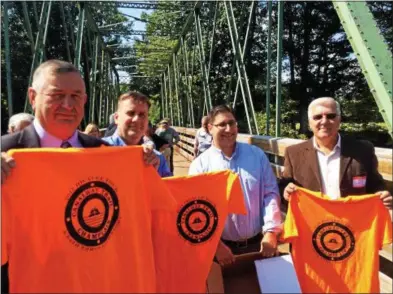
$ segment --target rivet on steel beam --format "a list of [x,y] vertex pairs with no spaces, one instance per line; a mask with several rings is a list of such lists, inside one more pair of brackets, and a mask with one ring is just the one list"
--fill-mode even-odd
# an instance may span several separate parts
[[373,88],[371,88],[370,90],[371,92],[375,92],[377,91]]
[[383,73],[381,72],[378,73],[380,74],[378,75],[383,76]]

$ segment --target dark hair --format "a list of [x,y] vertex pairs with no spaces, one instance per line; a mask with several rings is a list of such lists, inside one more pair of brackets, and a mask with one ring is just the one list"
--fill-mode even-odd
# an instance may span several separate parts
[[208,121],[211,125],[213,123],[216,116],[221,113],[231,113],[235,118],[235,114],[233,110],[230,106],[224,105],[218,105],[211,109],[209,113],[208,114]]
[[127,93],[121,94],[118,100],[118,109],[121,102],[127,99],[132,99],[135,101],[136,101],[147,104],[148,108],[150,108],[151,104],[148,97],[145,95],[137,91],[128,91]]

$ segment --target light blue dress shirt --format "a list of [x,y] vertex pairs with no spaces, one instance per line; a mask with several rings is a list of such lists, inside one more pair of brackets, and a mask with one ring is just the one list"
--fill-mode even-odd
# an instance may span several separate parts
[[238,241],[253,237],[259,233],[269,231],[277,233],[281,231],[282,218],[280,208],[280,200],[277,182],[267,157],[263,151],[255,146],[240,142],[236,142],[236,148],[231,158],[227,158],[224,153],[213,145],[192,162],[189,171],[190,175],[229,169],[239,175],[247,210],[247,215],[229,214],[225,226],[222,236],[224,240]]
[[[161,177],[169,177],[173,175],[167,165],[165,158],[161,153],[156,150],[152,151],[159,157],[160,161],[158,172]],[[127,146],[127,145],[117,133],[117,132],[111,136],[102,138],[102,140],[107,141],[110,145],[115,146]]]
[[[64,141],[48,133],[41,125],[39,121],[35,118],[33,122],[33,125],[38,136],[40,140],[40,146],[44,148],[47,147],[60,147],[61,143]],[[79,148],[83,147],[78,138],[78,131],[76,130],[70,138],[65,141],[67,141],[73,146],[71,147]]]

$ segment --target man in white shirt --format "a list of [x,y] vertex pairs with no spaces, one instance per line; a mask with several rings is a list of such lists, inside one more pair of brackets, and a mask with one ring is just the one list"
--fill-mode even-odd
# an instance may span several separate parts
[[316,99],[310,103],[308,111],[309,124],[314,136],[310,140],[286,148],[283,179],[289,183],[284,190],[284,198],[288,200],[292,192],[296,190],[296,185],[300,186],[313,191],[320,191],[332,199],[336,199],[350,195],[360,195],[373,193],[378,194],[386,207],[391,209],[392,203],[392,195],[386,190],[383,179],[377,170],[378,164],[373,145],[367,141],[354,139],[340,135],[339,131],[341,120],[341,112],[339,103],[330,97]]

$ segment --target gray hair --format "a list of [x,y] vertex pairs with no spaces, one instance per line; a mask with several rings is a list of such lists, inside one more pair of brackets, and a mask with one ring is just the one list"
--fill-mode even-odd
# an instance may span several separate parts
[[322,102],[335,102],[336,108],[336,112],[337,116],[341,116],[341,108],[339,102],[334,99],[335,98],[329,97],[322,97],[314,100],[309,104],[308,109],[308,117],[309,119],[312,118],[312,108]]
[[16,127],[18,126],[20,122],[24,121],[33,122],[34,118],[34,116],[28,113],[19,113],[10,117],[8,126],[10,130],[12,127]]
[[73,72],[80,73],[78,69],[71,63],[65,61],[54,59],[50,60],[48,60],[39,65],[35,70],[33,76],[32,83],[32,87],[36,90],[37,90],[41,87],[42,81],[41,76],[42,78],[43,72],[44,73],[48,72],[57,74]]

